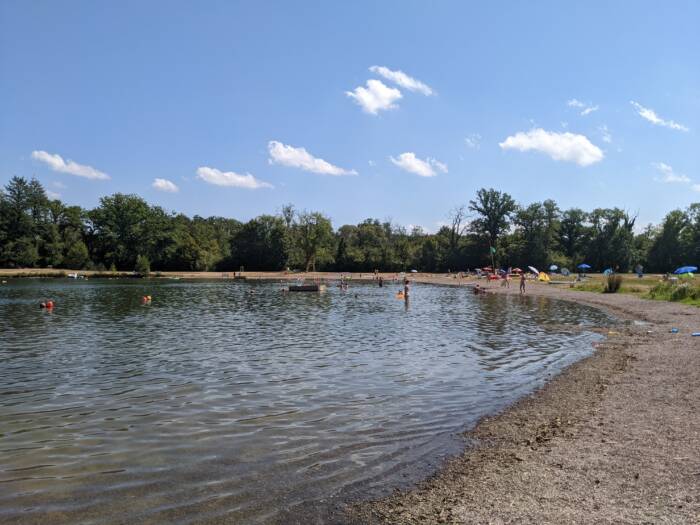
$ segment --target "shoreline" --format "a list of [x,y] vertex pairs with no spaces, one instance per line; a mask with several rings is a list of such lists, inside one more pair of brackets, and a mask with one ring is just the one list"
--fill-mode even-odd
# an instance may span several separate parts
[[[572,364],[539,389],[499,413],[484,418],[462,435],[471,446],[445,461],[433,475],[409,488],[379,499],[339,501],[330,508],[312,510],[293,517],[291,523],[494,523],[527,522],[539,523],[584,522],[700,522],[700,419],[695,410],[700,404],[700,338],[689,335],[700,330],[700,308],[671,302],[646,300],[629,294],[592,293],[528,281],[526,295],[575,302],[602,309],[627,322],[611,330],[592,355]],[[284,272],[243,272],[249,280],[339,279],[340,273],[288,274]],[[407,274],[412,282],[438,285],[465,286],[485,280],[458,279],[442,274]],[[223,279],[220,272],[164,272],[163,278],[200,279]],[[495,283],[485,285],[490,294],[519,295],[516,280],[508,290]],[[352,280],[373,281],[374,273],[356,273]],[[0,270],[0,277],[8,278],[9,270]],[[679,333],[670,333],[671,327],[679,328]],[[381,274],[385,279],[396,274]]]
[[[694,408],[700,405],[700,341],[689,334],[700,329],[700,309],[676,303],[645,300],[629,295],[581,292],[540,284],[528,287],[527,295],[575,302],[601,308],[628,322],[612,330],[592,355],[569,366],[540,389],[499,413],[482,419],[463,436],[472,443],[463,453],[446,461],[436,473],[413,488],[373,501],[347,503],[341,516],[333,517],[335,523],[499,523],[522,522],[542,523],[583,522],[698,522],[700,515],[700,419]],[[491,293],[517,295],[518,289],[493,287]],[[670,334],[670,327],[680,328],[678,333]]]

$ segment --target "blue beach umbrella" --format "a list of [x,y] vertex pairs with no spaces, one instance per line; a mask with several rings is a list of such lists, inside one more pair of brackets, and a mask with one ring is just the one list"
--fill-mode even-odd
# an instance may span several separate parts
[[582,263],[577,266],[578,269],[590,269],[591,267],[591,266],[585,263]]
[[554,264],[552,264],[549,268],[550,271],[556,271],[558,268],[558,266]]
[[682,274],[691,273],[698,271],[698,268],[695,266],[684,266],[676,269],[673,273],[678,275]]
[[612,269],[611,268],[607,268],[609,269],[604,270],[603,274],[607,276],[610,275],[612,275],[614,273]]

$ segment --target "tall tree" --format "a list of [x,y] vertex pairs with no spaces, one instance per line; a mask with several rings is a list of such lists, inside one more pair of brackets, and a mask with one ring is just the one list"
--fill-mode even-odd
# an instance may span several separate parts
[[293,228],[294,235],[292,239],[294,244],[300,255],[300,260],[306,271],[316,271],[316,267],[317,263],[327,263],[332,262],[333,258],[332,254],[333,242],[333,231],[330,219],[317,212],[308,212],[304,211],[296,214],[296,222]]
[[588,218],[588,214],[582,210],[577,208],[572,208],[563,212],[559,225],[558,240],[564,254],[574,266],[583,262],[579,260],[583,251],[588,231],[586,224]]
[[690,221],[688,216],[683,210],[674,210],[666,215],[660,229],[651,244],[648,255],[648,262],[650,271],[665,272],[670,272],[675,268],[684,264],[684,256],[682,242],[682,237],[684,230],[690,226]]
[[512,214],[516,209],[516,203],[509,194],[500,192],[494,189],[482,189],[477,191],[476,199],[469,202],[469,210],[477,213],[479,217],[472,222],[472,228],[478,233],[486,236],[492,249],[496,249],[500,234],[508,228]]

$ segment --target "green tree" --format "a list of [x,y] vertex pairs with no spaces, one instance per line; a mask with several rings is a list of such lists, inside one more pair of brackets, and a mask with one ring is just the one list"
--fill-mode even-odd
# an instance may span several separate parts
[[649,249],[648,258],[649,271],[668,272],[684,264],[684,254],[682,238],[685,229],[690,226],[690,221],[688,216],[683,210],[673,210],[665,216],[660,229],[653,240]]
[[85,268],[90,261],[87,247],[82,240],[78,240],[73,243],[69,247],[64,258],[64,266],[69,269],[80,270]]
[[283,269],[288,261],[289,253],[288,232],[284,220],[280,217],[268,215],[262,215],[244,224],[231,240],[231,258],[234,269],[242,265],[248,270],[269,271],[274,271]]
[[588,218],[588,214],[582,210],[577,208],[572,208],[563,212],[559,224],[558,237],[558,241],[563,253],[569,260],[571,265],[575,266],[583,262],[581,259],[586,247],[589,230],[586,225]]
[[304,212],[296,213],[296,221],[293,226],[292,240],[294,245],[294,251],[299,253],[298,259],[306,271],[316,271],[317,263],[323,264],[332,262],[333,256],[334,235],[330,219],[317,212]]
[[472,222],[472,228],[476,233],[486,237],[490,247],[495,249],[498,245],[498,239],[502,232],[506,231],[510,223],[511,216],[516,209],[516,203],[509,194],[500,192],[494,189],[485,189],[483,188],[477,191],[476,199],[469,202],[469,210],[478,214],[478,218]]

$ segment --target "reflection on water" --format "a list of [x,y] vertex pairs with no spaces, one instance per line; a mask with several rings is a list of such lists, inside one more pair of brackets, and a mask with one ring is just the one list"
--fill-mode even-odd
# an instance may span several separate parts
[[[595,309],[541,299],[471,295],[466,289],[426,286],[413,286],[409,307],[395,296],[396,289],[354,284],[347,293],[331,287],[326,294],[282,294],[278,283],[95,281],[34,280],[11,283],[0,288],[0,522],[49,523],[106,522],[200,522],[225,517],[234,521],[269,521],[282,510],[310,500],[326,498],[351,485],[391,484],[405,466],[419,458],[436,458],[444,449],[446,438],[538,386],[553,372],[589,353],[596,334],[564,328],[568,325],[598,325],[609,320]],[[37,303],[49,296],[58,303],[53,313],[40,310]],[[151,306],[140,306],[139,298],[147,293],[154,297]]]

